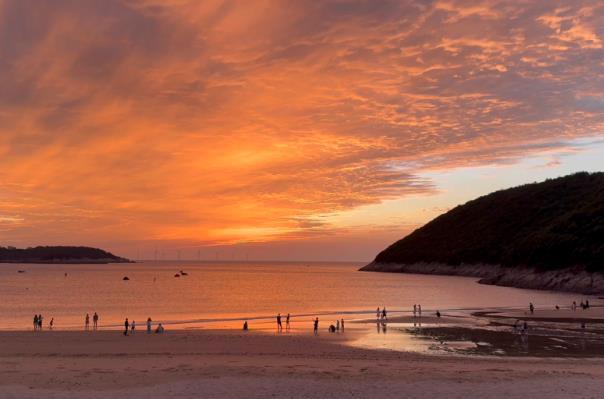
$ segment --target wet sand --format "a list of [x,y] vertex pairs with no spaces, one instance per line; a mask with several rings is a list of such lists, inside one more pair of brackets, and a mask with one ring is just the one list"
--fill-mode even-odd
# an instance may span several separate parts
[[0,397],[37,398],[104,398],[117,396],[128,398],[183,397],[263,398],[272,396],[293,397],[348,397],[415,398],[435,396],[453,398],[481,397],[485,398],[546,396],[550,398],[598,397],[604,387],[604,359],[507,358],[486,356],[439,356],[408,352],[356,348],[349,344],[367,334],[366,325],[347,329],[343,334],[330,334],[323,330],[317,337],[304,330],[289,334],[251,331],[247,333],[234,330],[192,330],[170,331],[163,335],[140,333],[126,337],[117,331],[79,332],[46,331],[40,332],[0,332]]

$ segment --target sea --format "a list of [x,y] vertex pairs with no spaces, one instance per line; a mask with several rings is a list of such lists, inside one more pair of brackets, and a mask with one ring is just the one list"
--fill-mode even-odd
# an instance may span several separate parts
[[32,330],[33,315],[43,314],[45,327],[54,318],[54,329],[83,329],[86,314],[99,313],[101,329],[121,328],[126,317],[142,326],[149,317],[156,323],[161,321],[167,328],[239,328],[244,320],[260,328],[272,327],[275,315],[290,313],[293,321],[307,321],[312,317],[358,319],[374,317],[377,307],[386,307],[389,315],[409,314],[414,304],[421,304],[424,314],[438,310],[442,312],[488,308],[527,308],[530,301],[538,308],[570,305],[585,298],[578,294],[519,289],[478,284],[476,278],[449,276],[363,272],[357,271],[364,263],[254,262],[142,261],[128,264],[74,264],[70,265],[42,264],[0,264],[0,330]]

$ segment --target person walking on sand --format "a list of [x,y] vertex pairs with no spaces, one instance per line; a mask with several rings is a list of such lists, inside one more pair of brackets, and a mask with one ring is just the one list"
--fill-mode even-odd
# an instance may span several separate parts
[[43,323],[43,318],[41,314],[39,314],[38,317],[38,328],[41,332]]
[[534,306],[532,302],[529,305],[530,314],[534,314]]
[[376,319],[378,320],[380,319],[381,311],[380,313],[380,308],[378,307],[376,311]]
[[280,312],[277,316],[277,322],[278,332],[281,332],[282,330],[282,324]]
[[336,322],[336,331],[339,332],[340,328],[340,323],[339,318]]
[[89,325],[90,317],[88,313],[87,313],[85,317],[85,330],[88,331],[89,329]]
[[247,320],[245,321],[244,322],[243,327],[243,331],[248,331],[248,324]]
[[124,324],[125,329],[124,331],[124,335],[127,336],[128,334],[129,327],[129,323],[128,318],[126,318]]
[[35,314],[33,319],[33,323],[34,331],[37,331],[38,327],[38,316],[39,315]]
[[418,304],[418,314],[420,318],[422,315],[422,311],[421,304]]
[[415,318],[417,314],[417,306],[415,303],[413,306],[413,317]]
[[131,334],[133,335],[135,332],[135,328],[136,324],[134,319],[131,324]]
[[314,321],[314,335],[318,335],[318,331],[319,319],[317,316]]
[[54,318],[51,318],[49,325],[49,329],[52,330],[53,328],[54,322]]
[[341,322],[341,329],[343,333],[344,331],[344,320],[342,317]]
[[286,331],[289,331],[290,329],[290,313],[288,313],[286,317]]
[[147,328],[147,332],[149,335],[152,331],[152,319],[149,317],[147,320],[147,324],[146,322]]
[[385,320],[387,319],[387,312],[385,306],[382,311],[382,319]]
[[96,330],[97,330],[98,326],[98,322],[99,318],[98,314],[95,312],[93,316],[93,329]]

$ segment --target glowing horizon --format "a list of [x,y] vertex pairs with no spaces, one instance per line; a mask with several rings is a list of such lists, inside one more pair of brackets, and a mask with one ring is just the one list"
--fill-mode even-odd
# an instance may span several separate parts
[[0,245],[93,245],[130,257],[153,258],[156,250],[194,260],[201,250],[203,259],[228,258],[368,260],[379,250],[450,207],[496,189],[579,171],[604,170],[604,5],[596,1],[577,1],[560,8],[551,2],[447,1],[325,1],[321,2],[145,0],[54,2],[0,0]]

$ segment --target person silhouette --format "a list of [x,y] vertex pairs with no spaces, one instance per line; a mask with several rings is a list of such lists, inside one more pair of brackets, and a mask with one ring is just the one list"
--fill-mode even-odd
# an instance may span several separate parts
[[288,313],[286,317],[286,330],[289,331],[290,329],[290,313]]
[[277,316],[277,322],[278,332],[281,332],[282,330],[282,324],[280,312]]
[[147,320],[147,332],[149,335],[152,331],[151,325],[152,323],[152,319],[149,317]]
[[98,322],[99,318],[98,314],[95,312],[93,316],[93,329],[96,330],[97,330],[98,326]]
[[319,319],[317,316],[314,321],[314,335],[318,335],[318,331]]
[[85,317],[85,329],[86,331],[89,330],[89,325],[90,317],[88,313],[87,313]]
[[125,329],[124,331],[124,335],[127,336],[128,334],[129,327],[129,323],[128,318],[126,318],[124,324]]

